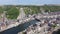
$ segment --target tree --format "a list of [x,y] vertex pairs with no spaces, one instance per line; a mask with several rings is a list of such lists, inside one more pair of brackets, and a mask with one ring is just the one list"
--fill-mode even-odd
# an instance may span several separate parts
[[11,9],[7,11],[6,15],[8,16],[5,16],[9,19],[16,19],[19,14],[19,10],[15,7],[12,7]]

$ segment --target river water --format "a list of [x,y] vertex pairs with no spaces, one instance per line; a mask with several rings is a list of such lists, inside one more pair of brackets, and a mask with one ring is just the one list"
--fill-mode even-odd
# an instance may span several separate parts
[[28,22],[27,22],[23,24],[21,24],[17,26],[6,30],[2,32],[0,32],[0,34],[18,34],[18,32],[20,32],[26,29],[31,25],[37,23],[39,21],[33,20]]

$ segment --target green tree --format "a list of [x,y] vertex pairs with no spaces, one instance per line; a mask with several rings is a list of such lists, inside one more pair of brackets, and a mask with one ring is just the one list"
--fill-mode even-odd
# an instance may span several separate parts
[[8,19],[16,19],[19,14],[19,10],[15,7],[12,7],[12,8],[8,10],[6,14]]

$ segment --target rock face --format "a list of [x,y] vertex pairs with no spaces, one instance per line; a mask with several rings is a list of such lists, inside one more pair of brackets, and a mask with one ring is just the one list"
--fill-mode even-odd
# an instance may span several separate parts
[[24,8],[20,8],[20,11],[19,9],[20,13],[17,19],[22,20],[20,19],[24,19],[25,15],[25,13],[23,9]]

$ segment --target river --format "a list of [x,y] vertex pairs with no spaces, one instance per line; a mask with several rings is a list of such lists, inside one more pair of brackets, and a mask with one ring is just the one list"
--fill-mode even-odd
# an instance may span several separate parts
[[18,34],[18,32],[20,32],[26,29],[31,25],[37,23],[39,21],[33,20],[28,22],[27,22],[23,24],[21,24],[17,26],[6,30],[2,32],[0,32],[0,34]]

